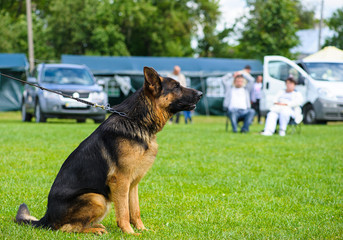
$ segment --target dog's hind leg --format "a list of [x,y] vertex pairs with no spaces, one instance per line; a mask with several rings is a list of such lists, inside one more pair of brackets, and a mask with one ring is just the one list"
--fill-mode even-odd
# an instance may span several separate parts
[[93,193],[89,193],[81,196],[76,200],[76,204],[71,208],[69,210],[69,214],[65,218],[62,225],[59,229],[60,231],[69,232],[92,233],[101,235],[107,232],[103,225],[97,223],[101,221],[106,215],[109,209],[109,203],[103,195]]
[[138,191],[138,183],[134,185],[131,185],[129,195],[129,201],[130,217],[130,221],[135,227],[136,228],[140,230],[146,230],[143,223],[141,219],[140,212],[139,202]]

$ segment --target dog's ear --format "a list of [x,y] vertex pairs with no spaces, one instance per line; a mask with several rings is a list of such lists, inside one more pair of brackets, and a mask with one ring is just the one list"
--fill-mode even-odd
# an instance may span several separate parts
[[144,73],[145,81],[144,86],[153,96],[157,96],[161,91],[161,80],[159,75],[153,68],[149,67],[144,67]]

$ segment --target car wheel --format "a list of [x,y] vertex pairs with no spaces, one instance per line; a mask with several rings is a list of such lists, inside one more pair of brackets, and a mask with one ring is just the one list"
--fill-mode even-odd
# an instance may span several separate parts
[[37,123],[46,122],[46,118],[44,114],[42,113],[39,102],[38,100],[35,107],[35,115],[36,121]]
[[85,123],[86,121],[86,119],[76,119],[77,121],[77,123]]
[[314,109],[312,105],[307,105],[303,107],[304,123],[307,124],[315,124],[316,122],[316,114]]
[[28,113],[27,112],[26,107],[24,102],[24,100],[21,108],[22,120],[24,122],[30,122],[32,118],[32,115]]
[[97,118],[92,119],[94,120],[94,123],[101,123],[105,120],[106,116],[107,115],[104,115]]

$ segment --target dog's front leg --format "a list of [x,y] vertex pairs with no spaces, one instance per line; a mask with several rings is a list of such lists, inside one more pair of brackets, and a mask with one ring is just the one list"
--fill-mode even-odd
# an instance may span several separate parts
[[129,201],[130,217],[130,221],[137,229],[142,230],[146,230],[143,223],[141,219],[140,212],[139,202],[138,191],[138,183],[132,186],[131,184],[129,195]]
[[130,182],[128,177],[127,176],[118,174],[115,179],[110,185],[111,192],[112,196],[112,201],[114,202],[115,208],[117,225],[119,226],[124,233],[128,233],[133,234],[134,232],[130,224],[129,205],[129,192]]

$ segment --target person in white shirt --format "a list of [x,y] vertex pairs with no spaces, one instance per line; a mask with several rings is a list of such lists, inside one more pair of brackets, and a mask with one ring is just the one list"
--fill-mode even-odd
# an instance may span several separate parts
[[168,74],[168,77],[172,78],[178,81],[179,83],[180,81],[180,85],[184,87],[187,87],[186,79],[184,75],[184,74],[181,73],[181,69],[180,66],[176,65],[175,65],[172,73]]
[[291,117],[294,118],[296,123],[300,123],[303,117],[301,111],[300,107],[303,101],[303,97],[301,93],[295,90],[296,80],[292,77],[288,77],[286,80],[286,89],[279,92],[275,97],[274,104],[271,108],[269,113],[267,115],[264,131],[260,134],[267,136],[271,136],[275,131],[277,123],[277,120],[279,120],[279,136],[285,136],[286,134],[287,126]]
[[232,127],[232,131],[236,133],[237,131],[238,120],[243,118],[244,123],[241,129],[241,133],[245,133],[249,132],[249,127],[251,124],[255,114],[255,111],[251,108],[249,91],[245,88],[246,82],[242,75],[236,73],[234,76],[233,86],[228,88],[226,92],[223,104],[224,110],[227,111],[228,116],[230,119]]
[[[181,69],[180,66],[176,65],[175,65],[172,73],[168,74],[168,77],[172,78],[176,80],[180,83],[181,86],[186,87],[187,87],[187,83],[184,74],[181,73]],[[191,113],[190,111],[184,111],[185,123],[187,124],[189,120],[190,124],[192,122]],[[175,114],[176,118],[175,123],[178,124],[179,122],[180,115],[181,113],[179,112]],[[173,121],[173,117],[171,117],[170,122],[171,124]]]

